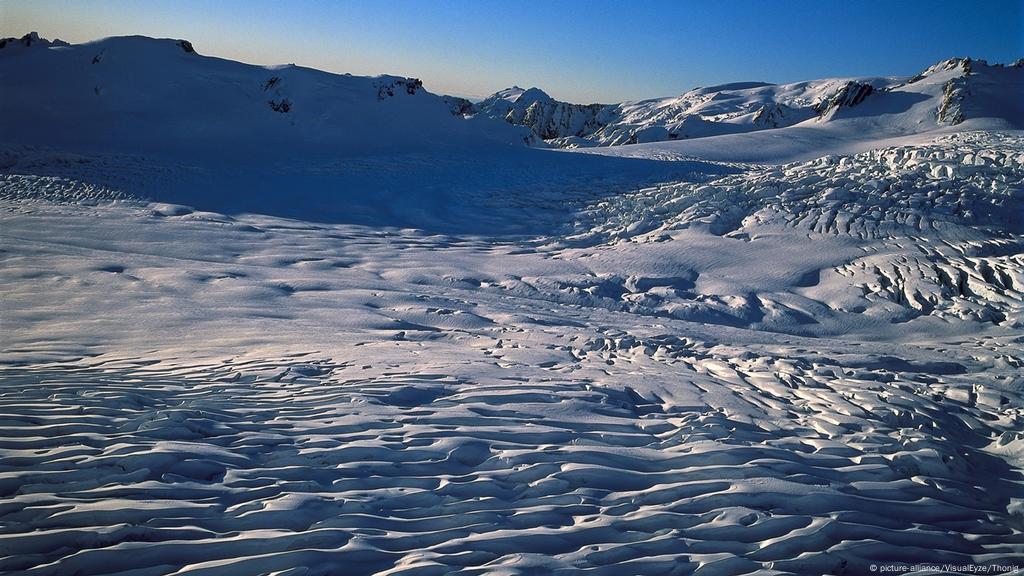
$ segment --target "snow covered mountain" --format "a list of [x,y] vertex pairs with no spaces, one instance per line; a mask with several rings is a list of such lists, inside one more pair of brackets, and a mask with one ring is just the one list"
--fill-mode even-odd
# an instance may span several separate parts
[[459,146],[483,142],[522,143],[530,131],[485,120],[468,120],[453,116],[445,100],[425,90],[419,80],[392,76],[366,77],[333,74],[292,65],[256,66],[200,55],[188,41],[139,37],[115,37],[78,45],[43,40],[34,33],[19,39],[7,39],[0,50],[0,83],[3,87],[0,132],[19,135],[20,143],[126,151],[191,150],[198,154],[231,149],[240,154],[260,153],[272,156],[284,150],[339,154],[416,149],[434,145]]
[[[996,119],[1006,128],[1024,126],[1024,111],[1018,97],[1024,90],[1024,63],[996,67],[979,60],[953,59],[936,64],[913,78],[842,78],[777,85],[747,82],[695,89],[676,97],[613,104],[573,104],[557,101],[539,89],[508,88],[478,103],[428,93],[419,80],[392,76],[366,77],[332,74],[292,65],[256,66],[203,56],[187,41],[122,36],[79,45],[45,40],[34,33],[0,41],[0,82],[4,87],[0,130],[21,134],[21,142],[97,149],[202,151],[229,148],[239,153],[272,155],[286,149],[296,152],[368,153],[377,150],[415,150],[434,145],[471,146],[483,142],[542,144],[542,140],[560,147],[588,147],[684,140],[797,126],[816,128],[847,118],[874,118],[878,126],[910,135],[975,119]],[[861,125],[861,137],[877,137]]]
[[[868,115],[913,119],[915,133],[976,118],[998,118],[1012,127],[1023,127],[1024,60],[1008,66],[990,65],[981,60],[958,58],[938,63],[913,78],[839,78],[779,85],[757,82],[743,82],[690,90],[680,96],[608,105],[578,105],[557,101],[538,89],[506,89],[472,106],[467,114],[502,119],[510,123],[530,127],[538,137],[561,147],[608,146],[697,138],[803,125],[812,126],[839,118]],[[859,109],[864,102],[871,102],[867,109]]]
[[499,92],[472,106],[467,112],[469,114],[502,119],[511,124],[530,127],[539,138],[546,140],[570,136],[585,136],[593,133],[602,127],[605,121],[603,112],[607,107],[600,104],[581,105],[562,102],[555,100],[538,88],[523,89],[518,87],[513,87]]

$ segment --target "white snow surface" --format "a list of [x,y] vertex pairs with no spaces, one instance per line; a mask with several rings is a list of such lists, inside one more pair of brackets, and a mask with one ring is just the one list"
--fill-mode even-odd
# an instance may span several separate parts
[[[0,499],[0,572],[23,574],[864,574],[872,564],[1016,565],[1024,554],[1024,134],[1005,120],[1006,102],[974,98],[964,123],[916,129],[912,112],[870,114],[870,99],[825,123],[675,142],[570,151],[526,147],[522,127],[453,115],[444,101],[405,79],[338,76],[299,68],[264,68],[199,56],[171,40],[116,38],[83,45],[9,42],[0,51]],[[286,96],[293,107],[280,113],[267,104]]]

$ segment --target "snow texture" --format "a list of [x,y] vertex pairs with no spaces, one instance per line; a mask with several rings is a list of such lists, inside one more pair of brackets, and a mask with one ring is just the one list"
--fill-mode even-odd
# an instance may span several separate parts
[[555,106],[541,91],[514,89],[484,103],[501,117],[471,114],[463,102],[430,94],[415,79],[344,77],[296,67],[258,67],[204,57],[189,42],[132,37],[72,46],[28,36],[0,47],[0,286],[0,572],[25,575],[478,574],[862,574],[881,562],[1019,565],[1024,549],[1024,133],[1016,129],[1020,71],[961,60],[939,64],[915,79],[819,81],[785,87],[748,83],[692,91],[651,126],[702,126],[720,136],[569,151],[526,146],[546,135],[506,123],[508,113],[611,143],[648,119],[654,104],[621,105],[624,117],[588,135],[587,107]]

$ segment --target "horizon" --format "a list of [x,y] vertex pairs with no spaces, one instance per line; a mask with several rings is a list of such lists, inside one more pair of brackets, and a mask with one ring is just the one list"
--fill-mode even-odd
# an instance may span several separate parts
[[[456,1],[425,5],[412,2],[323,4],[311,1],[283,6],[268,2],[241,3],[234,0],[207,7],[193,0],[176,3],[161,0],[139,4],[117,0],[87,4],[55,0],[21,3],[4,0],[0,2],[0,36],[19,37],[31,31],[75,44],[113,36],[139,35],[190,40],[199,53],[259,65],[295,64],[331,72],[371,76],[386,74],[420,78],[430,92],[479,99],[511,86],[538,87],[556,99],[579,103],[611,103],[676,95],[697,87],[744,81],[761,81],[780,84],[832,77],[909,76],[950,57],[968,57],[1009,64],[1024,55],[1024,2],[1003,0],[981,4],[951,0],[939,2],[860,3],[855,7],[799,1],[760,11],[765,2],[750,0],[723,6],[705,2],[677,3],[649,2],[619,14],[611,2],[526,3],[518,6],[543,8],[550,12],[572,7],[577,26],[550,34],[528,18],[536,10],[509,11],[509,7]],[[804,40],[795,43],[779,31],[785,28],[800,29]],[[697,59],[680,58],[678,53],[699,54]],[[823,46],[839,49],[814,53]],[[244,8],[246,19],[235,16]]]

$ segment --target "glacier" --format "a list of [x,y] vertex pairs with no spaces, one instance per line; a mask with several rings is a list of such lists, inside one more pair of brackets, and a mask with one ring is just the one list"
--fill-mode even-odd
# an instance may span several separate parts
[[297,66],[256,66],[214,58],[184,40],[123,37],[73,45],[29,35],[0,42],[0,571],[14,574],[862,574],[878,563],[1015,565],[1024,551],[1024,68],[953,58],[910,78],[830,79],[781,86],[750,82],[690,91],[677,98],[604,106],[560,104],[539,90],[511,89],[471,106],[431,93],[417,79],[336,75]]

